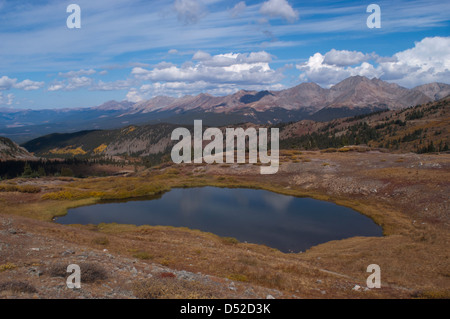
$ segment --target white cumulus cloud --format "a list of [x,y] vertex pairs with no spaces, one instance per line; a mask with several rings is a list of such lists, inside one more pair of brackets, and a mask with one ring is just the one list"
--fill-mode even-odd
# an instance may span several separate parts
[[17,82],[17,79],[10,78],[7,76],[2,76],[0,79],[0,90],[4,90],[17,89],[28,91],[35,90],[39,89],[43,87],[45,83],[43,82],[38,82],[27,79],[21,82]]
[[167,82],[193,82],[204,81],[210,83],[230,83],[246,85],[247,84],[268,84],[273,83],[281,79],[279,72],[270,68],[271,55],[263,51],[243,54],[239,53],[230,53],[211,56],[205,53],[201,53],[197,52],[194,56],[195,63],[189,62],[179,67],[175,65],[166,63],[160,64],[150,70],[139,67],[133,68],[132,73],[137,79],[158,82],[162,81]]
[[8,90],[12,88],[15,84],[17,80],[18,79],[12,79],[6,76],[2,76],[0,79],[0,90]]
[[365,76],[371,78],[381,76],[381,72],[375,69],[372,65],[367,62],[364,62],[359,65],[353,66],[344,66],[325,63],[325,55],[317,53],[310,57],[307,62],[297,65],[297,69],[301,71],[300,80],[305,81],[311,81],[325,87],[329,87],[343,80],[348,77],[358,75]]
[[139,90],[135,88],[131,88],[129,92],[127,93],[126,98],[129,102],[133,102],[136,103],[141,101],[144,100],[143,95],[143,94],[139,92]]
[[316,53],[305,62],[296,66],[301,71],[300,78],[301,81],[310,81],[315,82],[323,86],[328,87],[337,83],[350,76],[360,75],[370,78],[376,77],[388,81],[394,82],[400,85],[411,88],[425,83],[438,82],[450,83],[450,37],[429,37],[415,43],[414,47],[397,53],[390,57],[380,57],[374,53],[368,54],[356,51],[338,50],[332,49],[324,55],[320,53]]
[[43,82],[37,82],[26,79],[27,80],[25,80],[14,85],[14,88],[19,89],[25,90],[26,91],[37,90],[43,87],[46,84]]
[[245,11],[247,7],[245,2],[243,1],[241,1],[235,5],[231,10],[230,13],[233,18],[237,18],[238,17]]
[[14,95],[10,93],[11,94],[4,95],[1,91],[0,94],[0,105],[7,105],[9,106],[13,104],[14,99]]
[[211,59],[211,55],[208,53],[200,50],[195,53],[192,59],[198,61],[209,60]]
[[299,17],[299,12],[296,10],[294,10],[287,0],[270,0],[265,2],[264,2],[260,9],[260,13],[268,16],[274,18],[280,18],[284,19],[289,22],[295,22]]
[[92,78],[84,77],[86,76],[83,76],[79,77],[71,77],[67,80],[61,81],[57,81],[48,88],[48,91],[57,91],[61,90],[66,91],[73,91],[82,88],[86,88],[92,86],[94,82]]
[[361,52],[355,51],[341,50],[337,50],[333,49],[326,53],[324,57],[324,63],[329,65],[344,66],[355,65],[369,60],[374,57],[369,54],[364,54]]
[[399,84],[407,87],[411,87],[432,82],[439,82],[450,83],[450,37],[429,37],[415,43],[414,47],[394,54],[395,61],[381,62],[379,68],[383,71],[382,79],[388,80],[392,80]]
[[191,61],[187,61],[180,66],[163,62],[150,69],[139,67],[133,68],[132,75],[144,84],[139,88],[132,88],[127,95],[128,100],[133,101],[158,95],[167,95],[178,96],[188,94],[196,94],[200,92],[206,92],[213,95],[221,95],[230,94],[240,89],[254,90],[267,89],[281,89],[279,82],[283,79],[283,69],[274,70],[269,65],[273,57],[265,51],[245,53],[229,53],[213,55],[203,51],[199,51],[194,54]]
[[177,13],[178,20],[183,23],[187,25],[188,24],[194,24],[198,22],[206,13],[204,5],[201,1],[197,0],[176,0],[174,4],[174,8]]

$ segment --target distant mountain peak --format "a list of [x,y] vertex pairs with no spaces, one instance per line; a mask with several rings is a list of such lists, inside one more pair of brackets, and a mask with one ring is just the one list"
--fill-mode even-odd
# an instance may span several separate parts
[[433,82],[435,83],[431,83],[418,86],[413,89],[413,90],[418,91],[424,94],[430,98],[430,99],[435,100],[441,99],[450,95],[450,85],[443,83]]
[[94,107],[94,109],[101,110],[123,110],[131,108],[134,104],[134,103],[128,101],[124,101],[120,102],[113,100],[106,102],[96,107]]
[[450,95],[450,85],[442,83],[430,83],[410,89],[376,78],[369,79],[363,76],[352,76],[336,84],[330,88],[324,88],[313,82],[303,82],[294,87],[278,91],[264,90],[260,91],[240,90],[227,96],[214,96],[208,93],[201,93],[197,95],[187,95],[182,97],[158,96],[136,103],[125,101],[109,101],[93,108],[41,110],[20,110],[0,112],[0,135],[12,138],[16,141],[24,142],[38,136],[56,132],[64,133],[85,130],[118,128],[127,125],[136,125],[153,122],[192,123],[193,116],[221,124],[238,123],[249,121],[256,123],[273,123],[303,119],[329,119],[360,114],[382,109],[400,109],[437,100]]

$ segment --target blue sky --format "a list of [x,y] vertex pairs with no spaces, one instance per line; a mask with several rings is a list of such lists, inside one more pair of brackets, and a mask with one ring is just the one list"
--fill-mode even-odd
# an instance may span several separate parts
[[[112,99],[136,102],[159,95],[180,96],[204,92],[216,95],[230,94],[240,89],[255,90],[269,89],[280,90],[311,81],[327,88],[351,75],[363,75],[371,78],[376,77],[408,87],[436,81],[450,83],[450,1],[323,1],[265,0],[252,1],[224,0],[73,0],[69,1],[53,0],[0,0],[0,108],[58,108],[95,106]],[[73,2],[81,7],[81,29],[67,29],[67,6]],[[381,29],[369,29],[365,23],[369,14],[365,11],[372,2],[381,7]]]

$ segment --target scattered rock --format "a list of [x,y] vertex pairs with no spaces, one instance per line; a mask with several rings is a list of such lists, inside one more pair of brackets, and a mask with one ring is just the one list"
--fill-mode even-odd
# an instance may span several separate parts
[[189,272],[183,270],[178,272],[177,273],[177,278],[186,280],[191,281],[195,279],[193,274]]
[[66,256],[70,255],[75,254],[75,251],[69,249],[65,251],[62,253],[62,256]]
[[351,289],[355,291],[360,291],[361,287],[362,286],[356,285]]
[[44,273],[36,267],[32,267],[28,269],[28,274],[30,274],[30,275],[39,277]]
[[238,289],[236,288],[235,285],[233,281],[231,281],[228,287],[230,290],[235,291]]
[[269,294],[266,296],[266,299],[275,299],[275,297]]

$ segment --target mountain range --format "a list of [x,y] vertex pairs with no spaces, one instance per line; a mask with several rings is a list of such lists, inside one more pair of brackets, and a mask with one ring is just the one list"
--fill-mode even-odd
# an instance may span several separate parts
[[[262,126],[269,127],[278,127],[280,131],[280,148],[285,149],[293,149],[300,150],[337,148],[350,145],[367,145],[371,147],[390,149],[396,151],[430,152],[447,151],[450,144],[449,134],[450,116],[448,112],[450,104],[450,96],[434,102],[430,102],[420,105],[400,110],[387,110],[324,122],[317,122],[309,120],[302,120],[297,122],[268,125],[257,125],[248,123],[238,125],[245,129],[250,126],[257,128]],[[40,137],[23,144],[23,147],[37,156],[49,158],[71,158],[75,156],[87,158],[139,157],[146,161],[153,161],[157,162],[164,158],[170,158],[170,150],[176,142],[171,140],[172,131],[179,125],[164,123],[137,126],[132,125],[119,129],[82,131],[74,133],[55,133]],[[193,133],[193,125],[182,125]],[[226,126],[222,126],[221,130],[225,133]]]
[[124,101],[110,101],[96,107],[71,109],[25,110],[0,109],[0,135],[5,136],[19,143],[25,142],[37,137],[53,133],[69,133],[84,130],[115,129],[131,125],[153,124],[157,123],[192,124],[194,119],[202,119],[205,125],[219,126],[247,122],[258,124],[271,124],[309,119],[317,121],[324,121],[363,114],[385,109],[396,110],[437,100],[450,95],[450,85],[441,83],[426,84],[410,89],[375,78],[371,79],[355,75],[346,79],[328,89],[313,83],[303,83],[292,88],[279,91],[249,91],[241,90],[228,96],[214,96],[204,93],[194,96],[175,97],[161,96],[135,103]]

